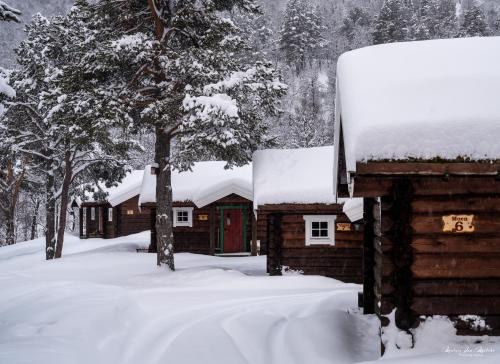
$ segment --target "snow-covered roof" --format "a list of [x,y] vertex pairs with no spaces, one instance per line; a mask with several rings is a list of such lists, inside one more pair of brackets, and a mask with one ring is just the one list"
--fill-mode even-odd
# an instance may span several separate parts
[[352,222],[354,222],[363,219],[363,209],[364,207],[363,198],[353,198],[349,199],[338,199],[344,201],[343,210],[343,211],[347,216],[350,220]]
[[[108,193],[107,201],[111,206],[116,206],[136,196],[140,193],[141,186],[142,184],[143,170],[134,170],[129,172],[128,172],[121,182],[116,186],[109,188],[102,186],[100,187],[103,191]],[[86,192],[86,196],[87,198],[84,202],[80,199],[76,199],[76,201],[79,206],[83,203],[90,202],[95,202],[93,198],[93,193]]]
[[490,37],[410,42],[373,46],[345,53],[339,58],[337,76],[337,108],[336,143],[338,147],[340,119],[344,140],[347,171],[356,171],[356,162],[371,160],[404,160],[408,159],[429,160],[435,158],[453,160],[461,157],[473,160],[491,160],[500,159],[500,104],[498,94],[500,87],[500,37]]
[[[252,188],[252,164],[241,167],[235,167],[231,169],[223,169],[227,162],[219,161],[209,161],[207,162],[196,162],[190,171],[183,172],[173,171],[172,176],[172,185],[173,201],[191,201],[198,207],[202,207],[207,205],[224,197],[234,193],[249,200],[253,199]],[[142,184],[140,191],[139,205],[156,202],[156,176],[151,173],[151,166],[147,166],[144,170]]]
[[255,152],[253,156],[254,194],[254,208],[257,209],[259,205],[288,203],[305,204],[319,203],[330,204],[336,203],[333,191],[333,146],[310,148],[263,150]]

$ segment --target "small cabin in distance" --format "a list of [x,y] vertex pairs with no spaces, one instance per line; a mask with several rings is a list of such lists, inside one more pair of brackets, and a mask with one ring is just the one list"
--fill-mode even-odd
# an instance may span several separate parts
[[281,275],[283,269],[300,271],[306,274],[316,274],[334,278],[347,282],[362,283],[362,255],[363,233],[362,214],[362,198],[348,210],[350,217],[343,212],[344,200],[337,202],[333,194],[332,172],[333,160],[333,146],[313,148],[263,150],[255,152],[253,157],[254,197],[254,209],[257,217],[256,234],[262,248],[267,249],[267,258],[268,272],[272,275]]
[[[181,172],[177,171],[172,171],[173,217],[174,243],[176,252],[187,252],[203,254],[232,255],[249,255],[252,249],[253,225],[252,202],[253,198],[252,185],[252,164],[225,170],[226,161],[208,161],[206,162],[196,162],[190,171]],[[146,166],[144,173],[139,200],[140,208],[151,210],[151,217],[149,221],[151,232],[151,252],[156,250],[156,175],[155,168],[151,166]]]
[[143,170],[133,170],[128,173],[118,185],[110,188],[102,187],[103,192],[108,193],[107,199],[100,201],[95,201],[92,196],[88,192],[85,200],[75,199],[72,206],[79,208],[79,234],[80,238],[101,238],[110,239],[137,233],[150,229],[150,211],[147,209],[139,209],[138,200],[142,182]]
[[339,58],[337,76],[337,108],[335,132],[335,193],[340,197],[364,197],[365,232],[363,253],[364,269],[363,304],[365,313],[378,313],[383,327],[389,325],[392,316],[398,329],[409,331],[419,325],[422,316],[445,315],[454,321],[459,334],[500,335],[500,104],[497,97],[500,84],[500,37],[491,37],[400,43],[369,47],[346,53]]

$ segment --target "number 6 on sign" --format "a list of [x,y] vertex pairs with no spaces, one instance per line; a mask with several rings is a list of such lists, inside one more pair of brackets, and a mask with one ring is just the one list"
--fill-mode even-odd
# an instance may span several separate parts
[[474,221],[474,215],[448,215],[446,216],[442,216],[443,223],[443,227],[442,232],[460,233],[471,233],[475,231]]

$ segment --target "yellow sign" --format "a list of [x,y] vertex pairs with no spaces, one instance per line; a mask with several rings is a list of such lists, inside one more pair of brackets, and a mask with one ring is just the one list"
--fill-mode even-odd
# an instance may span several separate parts
[[475,231],[474,221],[474,215],[448,215],[446,216],[442,216],[443,223],[443,227],[442,232],[460,233],[471,233]]
[[208,219],[208,215],[206,214],[201,214],[198,216],[198,220],[201,221],[207,221]]
[[337,231],[351,231],[352,229],[352,225],[349,223],[336,223]]

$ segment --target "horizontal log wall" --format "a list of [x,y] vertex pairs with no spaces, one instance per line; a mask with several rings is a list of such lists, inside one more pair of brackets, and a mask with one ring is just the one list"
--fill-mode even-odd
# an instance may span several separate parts
[[[124,202],[116,207],[117,229],[117,236],[124,236],[138,233],[143,231],[150,230],[151,226],[150,215],[150,209],[145,207],[139,209],[138,201],[139,195]],[[128,211],[133,211],[132,215],[127,214]]]
[[193,227],[174,227],[174,236],[175,252],[187,252],[199,254],[210,254],[210,219],[206,220],[199,220],[200,215],[206,215],[210,216],[211,211],[209,207],[199,209],[195,208],[193,211]]
[[269,212],[257,210],[256,231],[256,238],[260,244],[260,255],[268,255],[267,229],[268,213]]
[[[277,268],[272,266],[277,265],[302,272],[307,275],[321,275],[352,283],[362,283],[363,235],[363,229],[361,225],[358,231],[335,231],[335,245],[318,245],[306,246],[305,242],[306,238],[304,215],[316,214],[321,215],[337,215],[337,222],[350,223],[349,219],[341,212],[341,207],[337,206],[311,213],[311,211],[281,211],[277,212],[267,211],[258,215],[258,230],[261,237],[263,227],[262,216],[266,216],[266,231],[268,235],[272,235],[269,230],[278,231],[279,235],[279,244],[271,237],[266,237],[269,241],[273,240],[269,247],[268,258],[272,263],[269,269],[274,272]],[[273,228],[268,222],[272,215],[275,221],[278,215],[279,226]]]
[[[473,331],[470,326],[460,320],[458,315],[478,315],[484,317],[490,329],[479,332],[500,335],[500,180],[492,176],[479,177],[453,176],[445,179],[432,177],[413,177],[412,182],[415,191],[411,203],[411,251],[412,255],[411,270],[411,309],[415,317],[422,315],[447,315],[458,321],[457,326],[459,333],[469,334]],[[373,288],[380,306],[376,303],[374,310],[383,315],[390,313],[397,304],[399,291],[394,278],[400,267],[400,262],[393,258],[397,242],[391,241],[390,234],[394,229],[395,222],[390,212],[394,202],[391,197],[384,196],[380,206],[375,206],[373,211],[376,221],[374,231],[375,262],[373,266],[376,282]],[[443,215],[474,215],[475,232],[471,233],[457,233],[443,232]],[[369,187],[369,179],[363,180],[364,188],[375,190],[395,180],[386,177],[372,178],[373,186]]]

